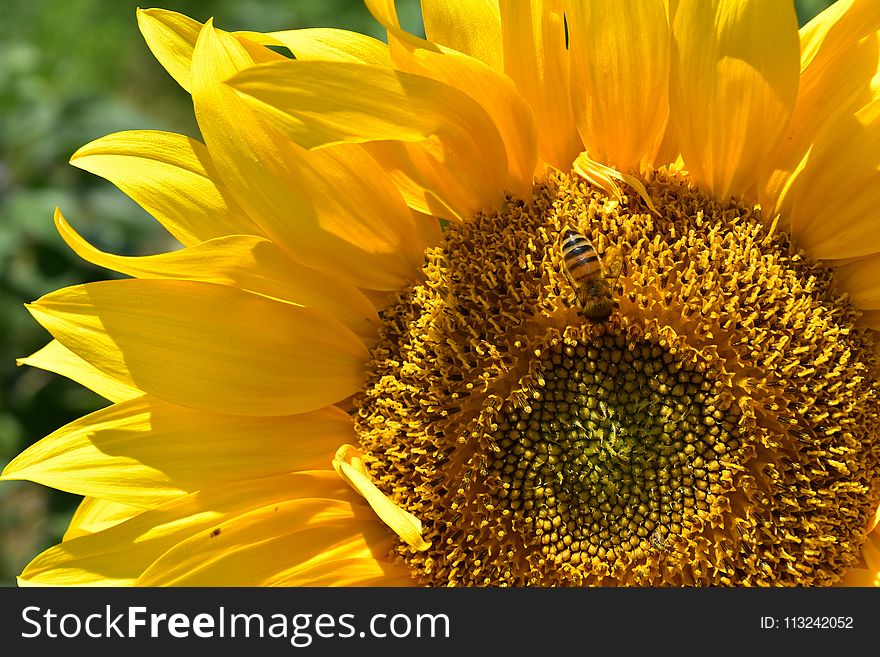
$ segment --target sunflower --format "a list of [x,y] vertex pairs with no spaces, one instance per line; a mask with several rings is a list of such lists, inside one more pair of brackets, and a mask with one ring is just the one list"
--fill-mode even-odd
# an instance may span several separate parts
[[872,0],[840,0],[799,31],[791,1],[693,0],[485,2],[422,0],[426,40],[402,31],[391,0],[367,0],[389,43],[335,29],[229,33],[169,11],[138,11],[139,26],[155,56],[192,98],[202,140],[144,130],[110,135],[79,149],[71,163],[113,182],[159,220],[184,248],[143,258],[107,254],[85,241],[58,211],[54,220],[63,239],[84,259],[131,277],[63,288],[28,306],[54,340],[22,363],[70,377],[113,403],[46,436],[7,465],[3,479],[27,479],[84,496],[62,543],[37,556],[19,577],[22,584],[51,585],[877,585],[880,581],[880,405],[878,401],[880,281],[880,6]]

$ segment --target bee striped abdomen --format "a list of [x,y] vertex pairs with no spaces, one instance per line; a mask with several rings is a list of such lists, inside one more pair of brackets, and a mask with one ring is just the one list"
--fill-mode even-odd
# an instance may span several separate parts
[[613,301],[610,287],[606,281],[606,276],[601,259],[589,239],[579,232],[568,230],[564,234],[560,245],[564,268],[581,306],[580,314],[593,320],[603,320],[609,317],[613,309]]
[[584,282],[594,276],[601,275],[601,262],[598,255],[590,241],[582,234],[570,230],[565,234],[562,244],[562,252],[565,268],[571,278],[576,282]]

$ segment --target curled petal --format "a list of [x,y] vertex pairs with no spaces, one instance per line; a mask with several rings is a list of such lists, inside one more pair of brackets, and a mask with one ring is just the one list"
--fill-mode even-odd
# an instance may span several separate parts
[[339,448],[333,461],[333,467],[342,479],[346,481],[353,489],[363,496],[382,521],[386,524],[410,546],[421,551],[428,549],[431,545],[423,539],[421,522],[414,516],[394,503],[378,489],[366,471],[357,449],[350,445],[344,445]]

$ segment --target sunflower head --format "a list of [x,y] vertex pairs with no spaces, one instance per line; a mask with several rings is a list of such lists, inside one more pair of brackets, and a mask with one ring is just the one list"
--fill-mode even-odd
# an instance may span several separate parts
[[24,583],[207,584],[413,584],[439,586],[722,585],[877,584],[880,570],[880,361],[880,241],[878,237],[880,109],[874,81],[880,66],[880,8],[869,0],[842,0],[799,31],[792,4],[783,0],[488,3],[422,1],[426,39],[402,31],[391,0],[368,0],[388,42],[340,30],[229,33],[168,11],[139,11],[140,27],[155,55],[192,98],[201,139],[150,131],[113,134],[78,150],[73,164],[109,178],[160,220],[185,248],[149,257],[113,256],[90,245],[57,213],[60,234],[80,256],[132,277],[50,292],[29,307],[55,340],[24,362],[69,376],[103,394],[112,404],[49,435],[6,466],[4,479],[27,478],[86,496],[63,542],[37,557],[21,576]]

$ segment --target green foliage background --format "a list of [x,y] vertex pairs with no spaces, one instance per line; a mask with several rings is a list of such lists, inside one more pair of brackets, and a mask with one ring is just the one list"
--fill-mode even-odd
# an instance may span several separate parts
[[[16,368],[14,359],[33,353],[49,340],[48,334],[33,321],[22,305],[60,287],[105,278],[111,275],[76,258],[55,232],[52,217],[56,205],[87,239],[110,252],[131,255],[154,253],[172,248],[172,240],[154,220],[111,184],[67,164],[75,149],[103,135],[127,129],[162,129],[199,137],[189,98],[153,58],[137,30],[134,0],[3,0],[0,21],[0,468],[28,445],[61,426],[106,404],[100,397],[66,379],[31,368]],[[322,26],[349,29],[385,38],[360,0],[171,0],[158,5],[203,21],[214,15],[218,28],[267,31]],[[79,498],[27,482],[0,482],[0,586],[14,585],[15,577],[33,556],[60,539]],[[422,32],[418,0],[396,0],[403,25],[413,33]],[[798,17],[802,24],[834,0],[797,0]]]

